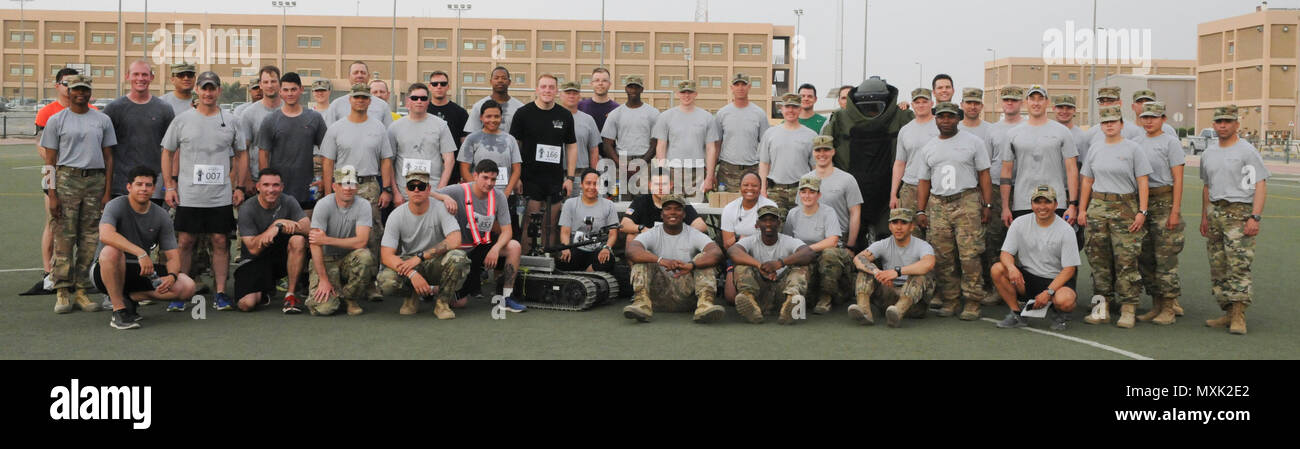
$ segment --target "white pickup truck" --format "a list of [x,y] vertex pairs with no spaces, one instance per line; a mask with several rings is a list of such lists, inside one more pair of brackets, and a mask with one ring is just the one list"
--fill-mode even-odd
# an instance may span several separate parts
[[1210,128],[1204,128],[1198,135],[1186,137],[1187,138],[1192,149],[1192,155],[1198,155],[1207,149],[1209,144],[1217,139],[1216,133]]

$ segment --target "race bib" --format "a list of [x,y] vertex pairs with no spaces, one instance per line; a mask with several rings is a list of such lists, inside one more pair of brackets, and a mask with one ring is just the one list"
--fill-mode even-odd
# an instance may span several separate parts
[[542,162],[559,164],[561,156],[561,147],[550,145],[536,144],[536,152],[535,161]]
[[402,176],[407,176],[410,172],[421,171],[432,176],[431,167],[431,160],[417,159],[403,159],[403,171]]
[[225,185],[226,181],[225,167],[221,165],[201,165],[197,164],[193,166],[193,184],[198,185]]
[[496,179],[496,186],[500,187],[504,187],[508,185],[510,177],[509,172],[509,166],[498,166],[499,173]]
[[490,233],[494,224],[495,216],[485,215],[479,214],[475,211],[475,221],[477,225],[477,233],[484,234]]

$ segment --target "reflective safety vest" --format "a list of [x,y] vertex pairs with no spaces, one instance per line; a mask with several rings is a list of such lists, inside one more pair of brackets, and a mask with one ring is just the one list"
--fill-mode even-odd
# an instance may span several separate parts
[[[480,232],[473,205],[473,197],[471,191],[470,182],[460,184],[464,193],[464,209],[467,220],[468,230],[471,240],[460,245],[462,249],[468,249],[483,245],[492,243],[491,232],[491,225],[489,224],[486,230]],[[495,191],[489,191],[487,205],[487,212],[486,216],[495,219]]]

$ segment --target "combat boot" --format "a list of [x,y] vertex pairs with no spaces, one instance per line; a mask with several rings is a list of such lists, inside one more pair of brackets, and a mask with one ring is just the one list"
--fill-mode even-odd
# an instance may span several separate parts
[[1245,312],[1246,306],[1243,302],[1233,302],[1230,311],[1230,323],[1229,330],[1230,334],[1239,335],[1245,335],[1247,332]]
[[69,313],[73,310],[71,289],[64,289],[58,289],[56,293],[56,303],[54,307],[54,312],[58,314],[64,314]]
[[[792,313],[795,303],[804,303],[806,299],[801,295],[791,295],[786,299],[781,308],[778,323],[783,325],[794,324],[795,321]],[[819,303],[818,307],[820,308],[821,304]],[[829,310],[829,303],[827,307]]]
[[399,314],[404,315],[414,315],[418,313],[419,295],[413,293],[405,299],[399,310]]
[[1176,314],[1172,306],[1175,299],[1164,299],[1159,302],[1159,314],[1150,320],[1153,323],[1159,325],[1168,325],[1173,324],[1176,320]]
[[446,300],[440,298],[435,301],[434,314],[440,320],[450,320],[455,318],[456,316],[449,306]]
[[1104,296],[1099,295],[1095,295],[1092,299],[1093,308],[1090,315],[1085,317],[1084,321],[1089,324],[1098,324],[1109,323],[1109,310],[1107,302]]
[[869,295],[858,295],[856,304],[848,306],[848,314],[850,318],[864,325],[874,325],[874,319],[871,308]]
[[978,301],[967,300],[964,308],[959,318],[964,321],[972,321],[980,319],[980,302]]
[[643,323],[651,321],[653,314],[652,304],[649,298],[648,291],[639,291],[634,295],[634,299],[632,304],[624,307],[624,317],[628,319],[633,319]]
[[828,293],[823,293],[820,298],[813,311],[813,313],[819,315],[829,313],[832,307],[832,295]]
[[1161,315],[1165,305],[1163,300],[1159,298],[1154,298],[1152,308],[1147,313],[1137,316],[1137,320],[1140,322],[1150,322],[1156,317]]
[[75,303],[82,311],[89,312],[96,312],[102,309],[100,305],[90,300],[83,289],[77,289],[74,294],[73,299]]
[[900,297],[897,302],[886,309],[887,326],[895,328],[899,327],[902,318],[907,312],[912,305],[912,301],[907,298]]
[[745,293],[738,293],[735,299],[735,306],[738,313],[752,324],[761,324],[763,321],[762,311],[751,294]]
[[1129,329],[1134,327],[1135,323],[1136,304],[1121,304],[1121,315],[1116,323],[1117,327]]
[[1004,302],[998,292],[995,290],[986,295],[981,301],[981,305],[988,306],[994,306],[1000,304]]
[[1229,308],[1224,310],[1224,315],[1218,318],[1206,321],[1205,324],[1207,327],[1216,328],[1225,328],[1229,326],[1231,322],[1232,317],[1231,308]]
[[943,300],[940,307],[935,312],[938,317],[950,317],[954,315],[960,302],[959,298],[951,300]]
[[361,315],[364,311],[357,301],[349,299],[345,301],[347,309],[347,315],[352,316]]
[[699,297],[693,319],[697,323],[705,324],[720,321],[725,315],[725,309],[721,306],[715,304],[714,294],[701,294]]
[[1174,298],[1170,306],[1172,309],[1175,315],[1180,317],[1184,315],[1184,309],[1180,304],[1177,298]]

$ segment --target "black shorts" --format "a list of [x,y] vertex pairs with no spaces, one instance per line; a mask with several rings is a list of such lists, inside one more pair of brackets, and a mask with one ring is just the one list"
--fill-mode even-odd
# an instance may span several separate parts
[[573,249],[571,252],[570,262],[566,262],[556,259],[556,265],[559,270],[564,271],[585,271],[589,266],[595,271],[613,273],[615,259],[612,253],[606,263],[599,263],[599,251],[595,252],[589,252]]
[[[495,244],[497,236],[493,236],[493,243],[480,245],[474,247],[470,249],[461,248],[461,250],[466,252],[470,260],[470,270],[466,279],[462,287],[457,293],[457,297],[463,297],[480,293],[484,268],[484,262],[491,249]],[[500,255],[497,261],[496,269],[500,269],[505,266],[506,262],[504,255]]]
[[[149,277],[140,276],[140,267],[137,262],[127,261],[124,266],[125,268],[124,274],[123,293],[124,297],[129,297],[130,293],[155,290]],[[101,292],[107,292],[108,290],[102,279],[100,263],[96,260],[91,267],[92,280],[95,287]],[[160,277],[167,276],[167,272],[166,267],[159,264],[155,264],[155,272]]]
[[563,182],[565,178],[562,176],[557,178],[552,182],[539,182],[539,180],[533,179],[521,181],[523,195],[533,201],[544,201],[550,204],[560,203],[566,199],[563,190]]
[[288,243],[290,236],[282,235],[276,237],[272,244],[263,250],[261,254],[252,259],[241,262],[234,272],[234,289],[231,297],[237,301],[247,295],[260,292],[268,297],[274,296],[276,289],[276,282],[287,275]]
[[234,230],[236,226],[236,221],[233,214],[233,209],[231,205],[208,208],[201,208],[178,206],[175,213],[174,225],[176,231],[191,234],[226,234]]
[[[1018,267],[1023,275],[1025,282],[1025,293],[1021,299],[1027,301],[1032,299],[1047,289],[1055,279],[1053,278],[1044,278],[1036,276],[1026,271],[1022,267]],[[1064,286],[1072,289],[1076,289],[1076,283],[1077,275],[1068,281]]]

